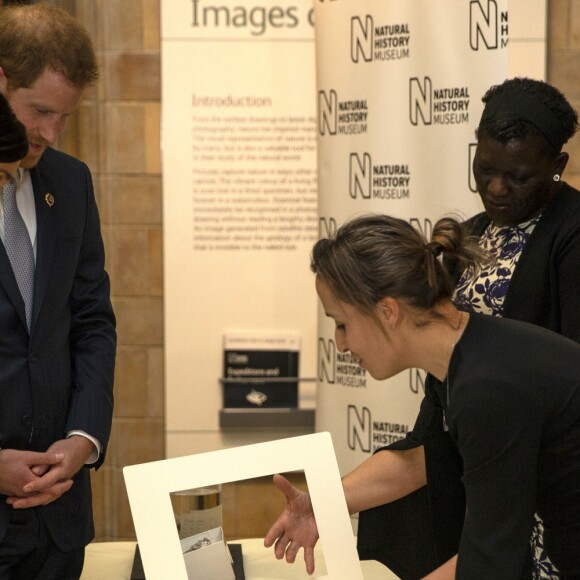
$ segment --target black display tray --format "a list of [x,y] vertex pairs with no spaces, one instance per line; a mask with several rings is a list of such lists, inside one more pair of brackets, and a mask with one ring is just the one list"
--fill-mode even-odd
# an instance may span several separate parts
[[[233,567],[236,580],[245,580],[245,576],[243,562],[242,548],[241,544],[227,543],[230,552],[233,560]],[[146,580],[138,545],[136,545],[135,553],[131,575],[131,580]]]

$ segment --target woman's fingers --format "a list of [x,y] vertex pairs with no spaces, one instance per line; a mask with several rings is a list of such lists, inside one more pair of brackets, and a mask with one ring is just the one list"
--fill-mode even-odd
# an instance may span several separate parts
[[284,535],[279,538],[276,542],[274,547],[274,551],[276,558],[280,560],[283,559],[286,553],[287,547],[290,543],[290,540]]
[[296,559],[298,553],[302,546],[299,542],[290,542],[286,549],[286,561],[289,563],[294,563]]
[[315,567],[314,549],[311,545],[307,547],[304,547],[304,559],[306,567],[307,572],[309,575],[314,573]]

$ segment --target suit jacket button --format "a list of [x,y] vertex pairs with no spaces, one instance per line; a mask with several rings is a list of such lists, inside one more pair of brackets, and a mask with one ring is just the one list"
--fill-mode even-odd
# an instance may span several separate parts
[[28,426],[32,425],[33,421],[33,417],[30,415],[23,415],[21,418],[21,422],[24,426]]
[[29,361],[32,363],[36,362],[38,359],[38,355],[36,352],[33,352],[29,353]]

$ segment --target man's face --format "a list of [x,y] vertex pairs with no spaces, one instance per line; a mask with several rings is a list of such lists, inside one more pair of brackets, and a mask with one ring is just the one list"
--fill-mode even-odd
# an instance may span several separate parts
[[7,98],[18,119],[22,122],[26,129],[29,143],[29,150],[27,155],[21,163],[21,167],[30,168],[36,164],[47,147],[54,145],[58,137],[65,127],[68,117],[75,111],[78,106],[83,90],[70,84],[63,75],[46,68],[33,85],[27,88],[8,89],[5,75],[0,78],[0,88]]

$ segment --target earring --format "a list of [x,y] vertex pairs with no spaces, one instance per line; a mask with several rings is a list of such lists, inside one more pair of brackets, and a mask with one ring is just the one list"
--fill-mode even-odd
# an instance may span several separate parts
[[558,174],[554,174],[553,179],[554,182],[559,182],[560,180],[560,175]]

